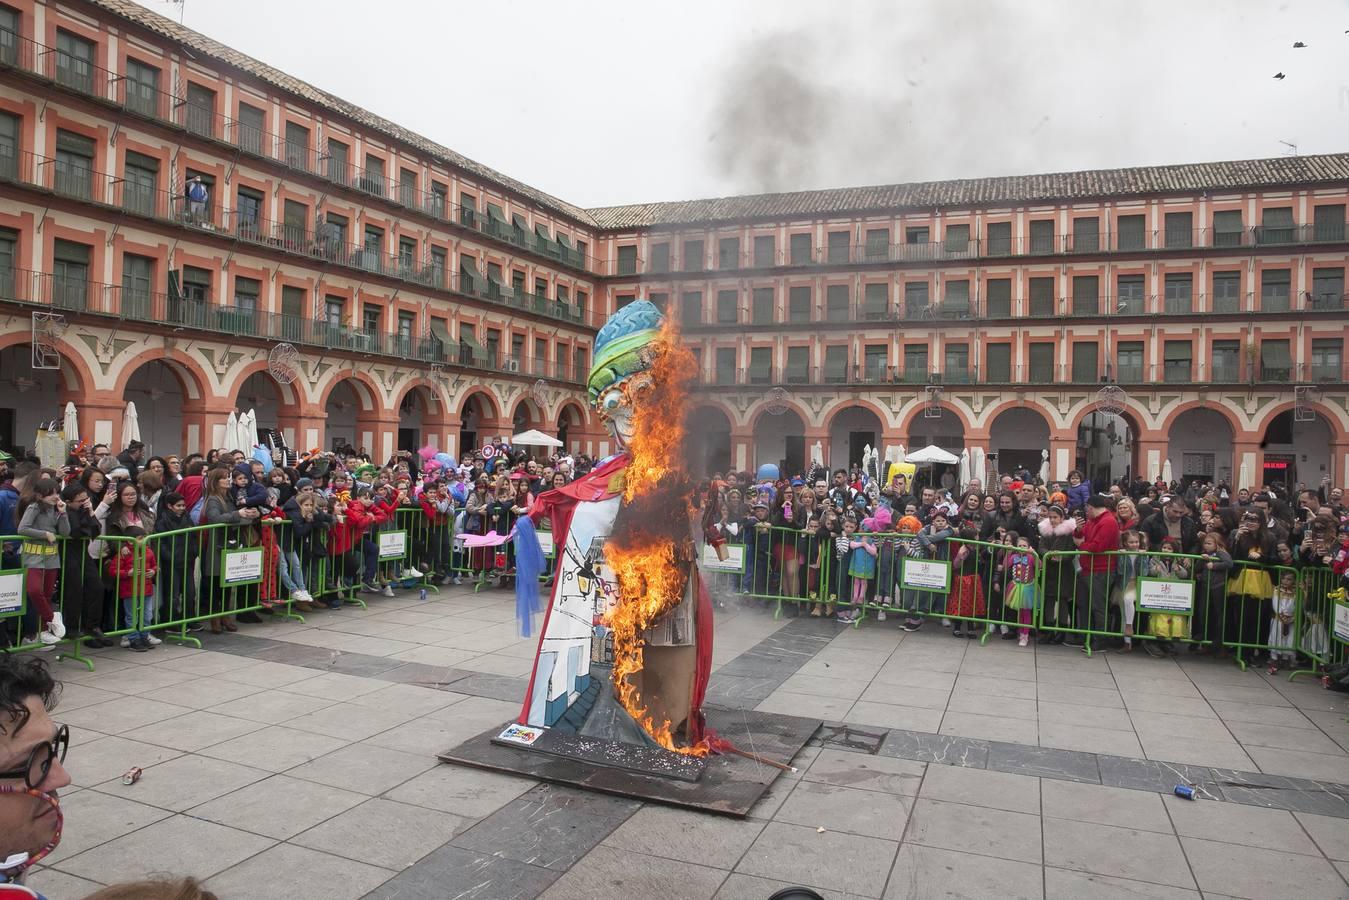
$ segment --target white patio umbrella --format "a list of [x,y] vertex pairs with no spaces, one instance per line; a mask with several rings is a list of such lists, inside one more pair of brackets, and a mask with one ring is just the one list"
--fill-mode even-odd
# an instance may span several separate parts
[[1049,451],[1046,449],[1042,449],[1042,463],[1040,469],[1039,476],[1042,483],[1048,484],[1050,471],[1049,456]]
[[129,445],[132,441],[140,441],[141,437],[137,412],[134,401],[128,401],[124,413],[122,428],[122,440],[123,446]]
[[958,473],[958,488],[963,491],[965,487],[971,479],[971,455],[968,448],[964,448],[961,452]]
[[1169,457],[1163,462],[1162,476],[1162,480],[1169,486],[1172,481],[1173,475],[1173,468],[1171,459]]
[[972,476],[979,479],[982,487],[987,482],[987,467],[985,451],[981,448],[976,446],[971,452],[971,464]]
[[929,445],[919,450],[910,453],[905,456],[905,461],[917,464],[932,464],[939,463],[955,465],[959,463],[959,458],[953,454],[935,445]]
[[240,438],[242,442],[241,449],[247,454],[251,456],[252,451],[257,443],[257,418],[254,409],[250,408],[239,420]]
[[68,443],[79,442],[78,423],[76,408],[73,402],[67,402],[64,409],[63,424],[63,430],[65,435],[65,439]]
[[239,433],[237,417],[235,411],[231,410],[228,416],[225,424],[221,442],[222,446],[220,449],[231,451],[241,449],[237,446]]
[[539,446],[557,448],[563,447],[564,443],[537,430],[532,429],[512,436],[508,441],[512,445]]
[[1248,488],[1252,487],[1251,482],[1251,475],[1249,461],[1243,458],[1239,470],[1238,483],[1232,486],[1234,495],[1236,490],[1244,487]]

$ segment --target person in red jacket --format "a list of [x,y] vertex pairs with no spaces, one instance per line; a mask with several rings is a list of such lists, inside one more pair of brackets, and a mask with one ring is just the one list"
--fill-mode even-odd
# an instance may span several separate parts
[[[136,652],[145,652],[163,642],[146,630],[154,621],[156,606],[154,599],[154,579],[157,573],[157,562],[154,552],[144,541],[144,532],[137,528],[128,528],[127,536],[137,538],[136,542],[118,542],[116,553],[108,559],[107,574],[114,581],[123,609],[125,627],[129,630],[127,647]],[[138,602],[143,611],[143,621],[138,625],[136,621],[136,609]],[[143,558],[137,559],[137,552],[143,553]]]
[[1064,643],[1083,647],[1091,632],[1105,630],[1110,575],[1115,559],[1110,554],[1120,548],[1119,522],[1113,514],[1113,500],[1109,495],[1095,494],[1086,501],[1085,522],[1074,534],[1073,539],[1082,555],[1080,559],[1081,569],[1078,579],[1073,628],[1078,631]]

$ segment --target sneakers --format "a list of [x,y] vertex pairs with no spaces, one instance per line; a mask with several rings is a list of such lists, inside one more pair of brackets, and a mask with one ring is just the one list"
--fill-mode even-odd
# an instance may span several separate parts
[[952,637],[960,638],[964,636],[962,629],[959,623],[956,623],[952,629]]
[[847,624],[852,624],[858,619],[859,613],[855,611],[839,611],[836,617],[836,621]]
[[54,611],[53,617],[46,630],[56,637],[58,640],[64,638],[68,632],[64,624],[62,613],[58,611]]
[[364,582],[360,586],[360,590],[365,593],[380,593],[380,588],[375,585],[374,583]]
[[419,580],[425,577],[424,573],[416,568],[411,566],[409,566],[404,569],[402,573],[405,578],[417,579]]
[[342,600],[339,598],[331,600],[326,603],[327,608],[331,610],[339,610],[342,606]]
[[920,619],[914,619],[910,618],[901,623],[901,629],[906,632],[916,632],[922,627],[923,621]]
[[124,649],[130,648],[131,644],[131,640],[129,636],[122,636],[119,642],[119,646]]
[[150,645],[146,639],[138,635],[128,641],[127,647],[134,652],[142,653],[150,651]]
[[1018,647],[1024,647],[1028,646],[1029,640],[1028,635],[1023,634],[1018,637]]
[[877,611],[877,621],[881,622],[886,621],[886,611],[882,609]]
[[57,643],[61,640],[61,637],[53,633],[49,630],[44,629],[38,636],[38,641],[45,645],[53,645]]
[[462,576],[455,574],[452,578],[452,582],[455,586],[459,586],[463,584]]
[[292,592],[292,600],[298,603],[303,603],[308,604],[313,602],[313,596],[306,590],[300,589]]
[[385,584],[381,592],[383,596],[388,597],[394,597],[395,595],[392,586],[388,584]]
[[948,628],[952,626],[952,621],[948,618],[942,618],[941,623],[942,627]]
[[144,634],[144,639],[151,647],[160,645],[164,642],[159,638],[152,634]]

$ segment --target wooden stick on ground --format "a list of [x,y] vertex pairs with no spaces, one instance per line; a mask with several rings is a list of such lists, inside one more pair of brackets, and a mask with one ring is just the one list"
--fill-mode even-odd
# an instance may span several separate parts
[[786,771],[794,773],[798,771],[796,767],[791,765],[775,761],[753,753],[748,752],[732,746],[728,748],[728,751],[742,757]]

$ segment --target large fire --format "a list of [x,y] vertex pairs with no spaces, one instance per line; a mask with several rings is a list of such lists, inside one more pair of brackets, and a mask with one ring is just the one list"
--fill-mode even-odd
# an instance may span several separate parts
[[635,379],[633,402],[633,436],[629,444],[630,462],[626,468],[624,500],[631,514],[625,518],[625,528],[606,543],[605,558],[618,583],[620,602],[608,612],[605,623],[612,630],[614,662],[613,679],[621,706],[664,748],[684,754],[702,756],[710,752],[706,740],[690,746],[678,746],[669,720],[655,721],[632,680],[644,667],[644,632],[683,600],[694,551],[688,529],[689,495],[681,464],[685,399],[696,365],[692,354],[680,343],[675,326],[669,320],[654,346],[656,357],[648,378]]

